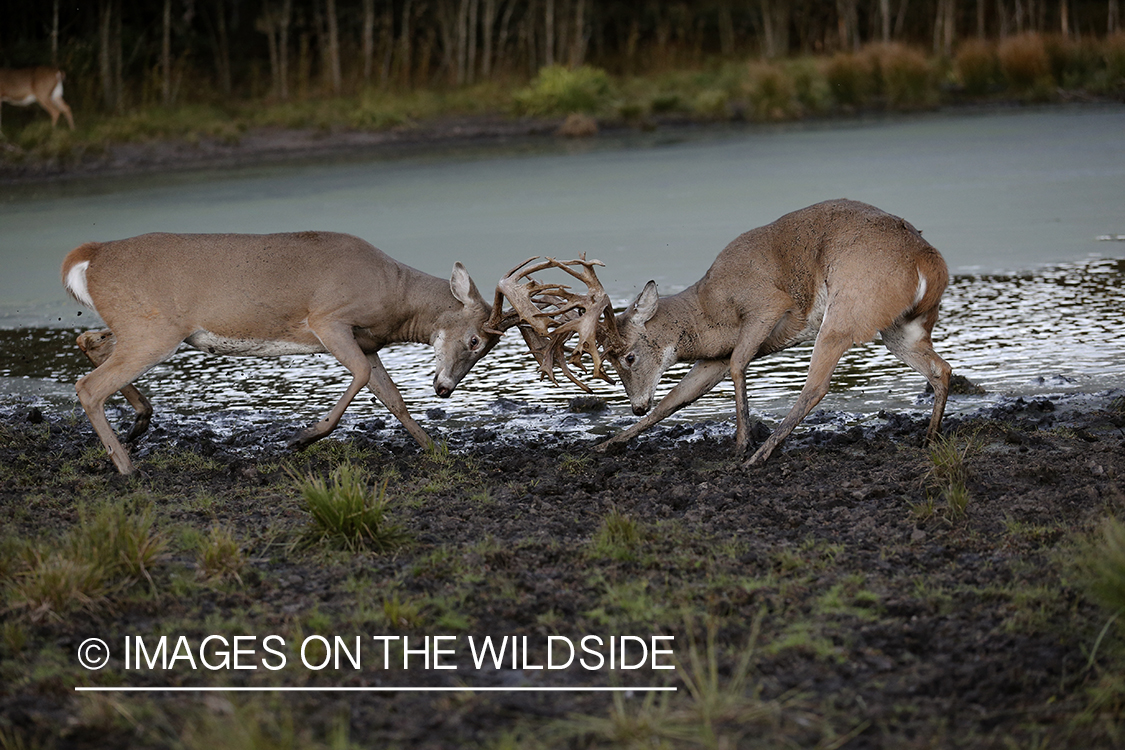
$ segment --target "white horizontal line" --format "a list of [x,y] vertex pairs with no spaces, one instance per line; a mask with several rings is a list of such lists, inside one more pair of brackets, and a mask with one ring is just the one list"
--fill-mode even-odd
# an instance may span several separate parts
[[140,687],[117,686],[113,687],[75,687],[75,692],[674,692],[679,689],[675,687],[492,687],[396,687],[392,686],[374,687],[345,687],[339,686],[317,687],[180,687],[172,686]]

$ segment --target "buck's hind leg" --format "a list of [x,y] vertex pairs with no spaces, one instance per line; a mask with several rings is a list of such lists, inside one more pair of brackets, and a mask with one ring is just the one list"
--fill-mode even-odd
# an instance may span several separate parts
[[926,436],[928,442],[933,440],[939,432],[947,400],[952,367],[934,351],[931,338],[932,329],[937,317],[936,308],[928,315],[898,322],[881,332],[884,344],[894,355],[925,377],[935,392],[933,409]]
[[[115,392],[123,389],[154,365],[171,355],[182,340],[174,335],[162,337],[152,332],[139,332],[136,338],[117,339],[116,344],[96,369],[79,379],[76,385],[77,396],[92,425],[118,470],[122,474],[131,474],[134,469],[126,451],[119,441],[105,416],[104,408],[105,400]],[[130,340],[144,343],[130,344]]]
[[[126,443],[133,443],[148,430],[153,412],[152,404],[135,386],[129,384],[119,389],[122,395],[132,407],[136,414],[133,425],[125,439]],[[104,363],[114,351],[116,340],[109,328],[97,331],[86,331],[77,338],[78,347],[96,367]]]
[[745,464],[747,466],[760,465],[768,459],[774,450],[827,394],[829,387],[831,375],[840,359],[853,343],[853,335],[830,329],[827,322],[818,335],[813,349],[808,376],[796,402],[782,422]]

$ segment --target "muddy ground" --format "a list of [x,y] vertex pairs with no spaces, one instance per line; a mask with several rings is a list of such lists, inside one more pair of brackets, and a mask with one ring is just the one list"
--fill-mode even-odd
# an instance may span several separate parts
[[[280,441],[294,425],[216,432],[205,416],[161,419],[133,450],[143,477],[116,476],[82,414],[20,402],[0,407],[0,572],[5,594],[0,649],[0,747],[724,747],[973,748],[1121,746],[1125,634],[1089,596],[1078,561],[1107,518],[1125,512],[1125,412],[1120,391],[1083,396],[1003,400],[970,416],[946,419],[950,444],[964,459],[964,510],[949,498],[948,477],[921,446],[924,420],[891,415],[880,428],[800,429],[767,466],[747,471],[733,457],[730,439],[698,439],[692,425],[658,427],[618,455],[595,454],[585,440],[543,433],[515,445],[485,428],[438,435],[449,450],[422,452],[389,417],[294,455]],[[126,577],[92,597],[34,609],[24,597],[35,578],[99,508],[113,505],[148,516],[163,545],[145,576]],[[373,493],[384,487],[391,517],[408,537],[392,551],[342,548],[330,538],[313,538],[299,483],[343,464],[361,468]],[[252,670],[193,668],[184,657],[165,670],[124,666],[125,636],[142,637],[153,648],[161,634],[194,650],[207,635],[250,636]],[[586,637],[673,635],[674,641],[645,641],[673,651],[636,669],[543,669],[549,635],[578,644]],[[189,687],[677,687],[676,693],[519,692],[75,693],[74,686]],[[364,639],[361,667],[313,669],[300,662],[297,646],[313,635]],[[401,667],[400,639],[385,654],[375,636],[409,637],[410,649],[436,635],[448,636],[447,670]],[[527,636],[527,663],[474,666],[468,638]],[[203,554],[213,527],[228,531],[241,551],[233,573],[210,573]],[[100,671],[82,669],[76,652],[91,636],[105,639],[114,655]],[[267,669],[263,637],[288,656],[284,669]]]

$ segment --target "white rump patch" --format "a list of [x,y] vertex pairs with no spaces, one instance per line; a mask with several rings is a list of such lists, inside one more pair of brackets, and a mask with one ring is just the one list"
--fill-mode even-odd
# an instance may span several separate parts
[[66,287],[71,294],[81,303],[92,309],[96,309],[93,301],[89,293],[86,280],[86,273],[89,266],[89,261],[82,261],[71,268],[66,277]]
[[281,340],[244,339],[223,337],[207,331],[199,331],[185,339],[185,343],[197,349],[213,354],[232,356],[275,357],[289,355],[322,353],[327,350],[320,344],[311,345]]
[[918,272],[918,285],[913,302],[913,307],[917,307],[924,297],[927,289],[927,281],[920,270]]
[[56,82],[56,84],[51,93],[50,98],[57,101],[63,97],[63,85],[62,81]]

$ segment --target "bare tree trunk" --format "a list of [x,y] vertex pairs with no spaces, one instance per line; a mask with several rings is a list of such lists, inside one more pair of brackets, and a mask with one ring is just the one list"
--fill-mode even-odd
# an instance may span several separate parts
[[986,0],[977,0],[976,6],[977,32],[977,37],[980,39],[984,39],[986,34],[985,21],[985,4]]
[[362,74],[364,83],[369,84],[372,77],[374,65],[374,39],[375,13],[374,0],[363,0],[362,36],[361,40],[362,52]]
[[328,70],[328,80],[332,94],[339,95],[342,88],[342,80],[337,12],[336,7],[336,0],[325,0],[326,23],[327,39],[326,59]]
[[380,85],[386,85],[390,79],[393,61],[394,47],[394,9],[392,3],[387,3],[384,9],[382,23],[380,32],[381,46],[383,50],[383,58],[380,71]]
[[171,64],[171,0],[164,0],[163,17],[162,52],[161,57],[162,79],[162,101],[165,106],[170,106],[172,98]]
[[494,30],[496,15],[496,5],[495,0],[484,0],[481,21],[482,43],[480,72],[482,79],[487,80],[491,77],[494,51]]
[[283,0],[281,12],[277,20],[278,53],[278,68],[279,96],[282,101],[287,101],[289,97],[288,78],[288,61],[289,57],[288,50],[289,28],[291,20],[292,8],[292,0]]
[[908,5],[908,0],[901,0],[895,22],[894,28],[891,35],[895,38],[901,38],[904,34]]
[[883,43],[889,43],[891,38],[891,23],[890,0],[880,0],[880,8],[881,38]]
[[410,84],[412,73],[412,54],[411,37],[412,31],[411,26],[412,0],[405,0],[403,4],[400,43],[399,78],[402,85],[406,86]]
[[952,56],[952,48],[955,31],[956,8],[954,0],[938,0],[934,28],[934,54],[944,54],[947,58]]
[[468,42],[466,66],[466,82],[470,84],[474,83],[476,79],[478,39],[480,26],[480,0],[470,0],[468,19]]
[[59,20],[59,0],[54,0],[53,4],[52,21],[50,36],[51,56],[52,64],[58,66],[58,42]]
[[1120,17],[1119,4],[1118,0],[1108,0],[1107,9],[1107,34],[1112,34],[1118,31],[1120,24]]
[[734,38],[733,19],[731,5],[731,0],[722,0],[719,6],[719,16],[718,21],[719,25],[720,51],[723,57],[731,57],[734,53]]
[[1004,0],[996,0],[997,15],[999,22],[998,34],[1001,40],[1009,36],[1010,30],[1007,13],[1006,12]]
[[836,0],[838,29],[840,46],[843,50],[859,50],[860,44],[858,22],[857,0]]
[[215,51],[215,63],[220,89],[226,96],[232,93],[232,82],[226,12],[224,0],[216,0],[216,28]]
[[544,15],[545,19],[544,58],[544,66],[550,66],[554,64],[555,28],[554,24],[555,20],[555,4],[554,0],[546,0],[545,5],[545,11]]
[[116,110],[116,100],[112,67],[111,39],[112,35],[111,30],[113,0],[102,0],[99,16],[99,68],[103,93],[103,101],[106,108],[111,111]]
[[589,37],[586,28],[586,0],[575,0],[574,26],[571,43],[570,62],[571,67],[576,67],[582,65],[584,61]]

